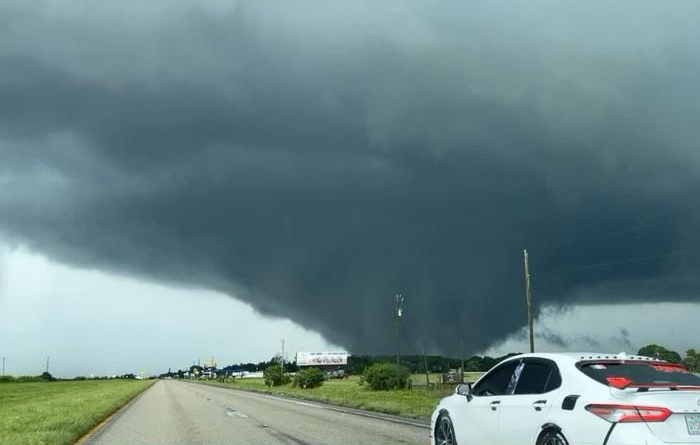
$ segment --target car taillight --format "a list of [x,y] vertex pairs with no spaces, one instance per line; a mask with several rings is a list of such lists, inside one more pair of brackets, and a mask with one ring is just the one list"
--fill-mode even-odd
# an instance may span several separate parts
[[641,406],[610,404],[590,404],[585,407],[586,410],[598,416],[611,423],[636,422],[663,422],[673,413],[667,408],[663,407]]
[[619,389],[624,389],[632,383],[632,380],[624,376],[608,376],[606,379],[609,385]]

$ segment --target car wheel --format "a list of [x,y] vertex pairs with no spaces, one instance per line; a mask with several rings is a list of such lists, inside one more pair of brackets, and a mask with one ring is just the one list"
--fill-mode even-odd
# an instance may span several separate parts
[[457,445],[453,425],[450,418],[448,414],[441,414],[438,418],[436,423],[435,432],[435,445]]
[[538,440],[537,445],[568,445],[568,442],[564,436],[560,431],[553,429],[549,429],[542,434]]

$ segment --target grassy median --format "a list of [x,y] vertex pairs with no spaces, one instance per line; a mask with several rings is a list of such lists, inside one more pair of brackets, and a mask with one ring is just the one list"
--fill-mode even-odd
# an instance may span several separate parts
[[0,383],[0,445],[70,445],[93,427],[150,385],[154,381],[124,380],[62,381],[35,383]]
[[253,390],[270,393],[290,396],[333,404],[422,419],[427,419],[441,398],[451,393],[451,387],[432,386],[428,387],[415,387],[410,390],[374,391],[364,386],[359,386],[359,377],[355,376],[346,379],[325,381],[322,387],[311,389],[294,388],[290,384],[271,388],[265,385],[263,379],[255,378],[237,379],[231,383],[222,383],[211,381],[204,381],[210,384],[246,390]]

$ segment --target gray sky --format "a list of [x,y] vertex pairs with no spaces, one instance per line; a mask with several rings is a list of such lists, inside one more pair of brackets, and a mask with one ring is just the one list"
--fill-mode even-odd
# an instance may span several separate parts
[[[181,0],[108,4],[77,0],[0,1],[0,238],[10,252],[32,252],[63,268],[98,271],[105,277],[119,276],[137,285],[164,285],[174,293],[142,292],[144,301],[181,301],[183,289],[189,289],[188,303],[167,305],[178,320],[187,320],[191,309],[217,295],[249,305],[261,322],[267,317],[290,320],[357,354],[391,351],[392,296],[399,291],[406,296],[407,349],[455,354],[458,337],[472,353],[520,338],[525,313],[522,301],[522,248],[530,249],[538,314],[550,308],[626,306],[630,318],[610,332],[586,334],[576,321],[543,332],[554,344],[571,348],[612,344],[626,331],[633,345],[647,337],[629,324],[642,319],[648,303],[662,314],[698,304],[700,244],[697,234],[700,153],[697,149],[700,53],[696,37],[697,1],[615,1],[602,4],[554,0],[519,2],[389,0],[385,2],[243,0],[235,2]],[[127,301],[104,284],[105,296],[80,294],[79,317],[90,319],[92,306]],[[25,305],[16,324],[35,326],[42,309],[63,297],[41,291],[45,304]],[[121,312],[105,335],[111,336],[135,316]],[[15,307],[28,291],[3,296]]]
[[[281,350],[280,338],[285,338],[286,354],[291,359],[298,350],[341,350],[325,341],[319,334],[309,331],[290,321],[262,317],[249,306],[228,296],[205,290],[176,288],[88,270],[61,266],[40,255],[23,249],[11,250],[5,246],[0,252],[0,351],[7,357],[6,372],[13,374],[36,374],[44,369],[46,357],[51,356],[51,372],[58,376],[103,375],[144,372],[160,373],[168,368],[179,369],[198,359],[204,360],[211,355],[221,364],[265,361]],[[698,304],[677,303],[638,305],[576,306],[565,309],[547,308],[536,321],[538,349],[549,351],[591,350],[610,351],[636,351],[641,345],[656,342],[683,351],[696,346]],[[515,351],[526,351],[528,347],[524,329],[480,353],[494,356]]]
[[213,355],[219,364],[266,361],[281,351],[281,339],[285,339],[285,355],[291,360],[298,350],[342,350],[325,341],[318,333],[311,332],[288,320],[272,319],[260,316],[251,307],[225,295],[201,289],[175,288],[92,270],[76,269],[57,264],[38,254],[21,249],[12,251],[5,248],[0,256],[0,265],[3,271],[0,283],[0,354],[7,357],[7,372],[14,374],[37,374],[44,370],[47,356],[51,357],[50,366],[53,374],[61,376],[122,374],[132,372],[162,373],[169,368],[180,369],[192,364],[192,360],[205,360]]

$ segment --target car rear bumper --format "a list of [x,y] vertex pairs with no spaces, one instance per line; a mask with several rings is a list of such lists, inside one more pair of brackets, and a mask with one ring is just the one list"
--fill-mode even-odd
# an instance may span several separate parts
[[697,436],[697,439],[693,438],[684,439],[679,442],[665,442],[656,437],[651,431],[645,423],[629,423],[627,424],[619,424],[614,427],[604,445],[700,445],[700,436]]

